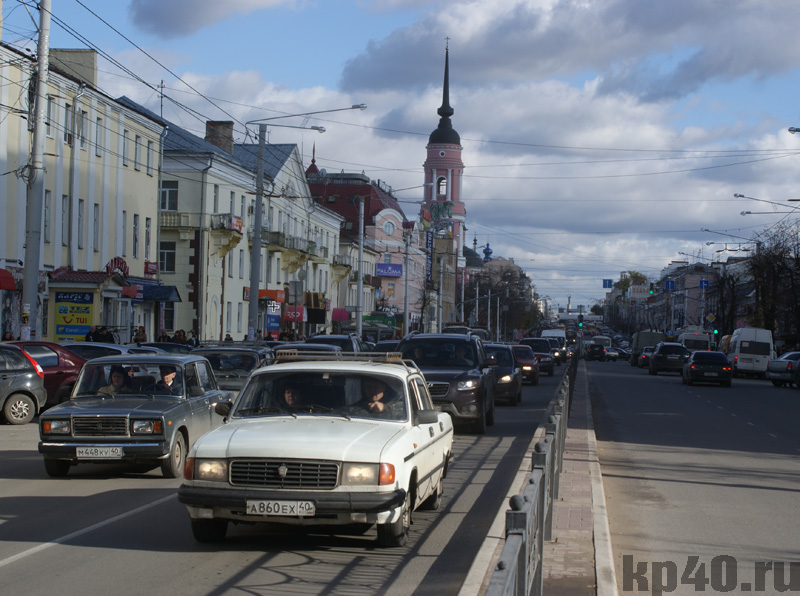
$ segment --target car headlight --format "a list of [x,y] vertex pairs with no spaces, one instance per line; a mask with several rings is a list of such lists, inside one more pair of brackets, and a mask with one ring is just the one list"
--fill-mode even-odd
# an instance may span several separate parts
[[71,430],[71,425],[69,420],[46,420],[42,422],[42,432],[45,434],[70,434]]
[[204,459],[195,459],[193,468],[194,470],[194,479],[197,480],[223,482],[227,481],[228,475],[228,463],[226,460]]
[[525,371],[529,371],[532,370],[532,367],[528,365],[526,365],[521,368]]
[[395,480],[395,467],[391,464],[345,463],[343,467],[342,480],[342,486],[382,486],[394,484]]
[[510,375],[504,375],[499,379],[499,383],[510,383],[512,380],[512,376]]
[[161,420],[133,420],[131,426],[132,434],[162,434],[163,429]]
[[461,391],[473,390],[479,387],[479,381],[476,379],[469,379],[467,380],[459,381],[457,384],[457,389]]

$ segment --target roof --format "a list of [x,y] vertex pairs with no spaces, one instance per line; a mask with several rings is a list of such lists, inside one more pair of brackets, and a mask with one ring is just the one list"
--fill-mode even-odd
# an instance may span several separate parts
[[86,282],[99,284],[103,283],[115,275],[115,273],[109,273],[105,270],[101,271],[76,271],[66,267],[62,267],[53,271],[49,275],[51,280],[55,281],[72,282]]

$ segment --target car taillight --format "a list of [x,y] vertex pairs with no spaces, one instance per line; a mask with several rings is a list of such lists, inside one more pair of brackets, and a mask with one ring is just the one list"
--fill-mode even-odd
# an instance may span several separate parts
[[23,351],[24,356],[26,357],[35,369],[38,376],[43,379],[44,378],[43,369],[27,352]]
[[792,369],[792,363],[790,362],[787,363],[787,367],[786,369],[787,371],[791,371]]

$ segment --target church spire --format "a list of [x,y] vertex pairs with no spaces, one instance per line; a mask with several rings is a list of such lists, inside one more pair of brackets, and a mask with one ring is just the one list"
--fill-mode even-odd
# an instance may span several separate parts
[[432,132],[429,138],[429,143],[442,144],[455,144],[460,145],[460,137],[457,132],[453,129],[450,118],[454,113],[454,109],[450,106],[449,99],[449,38],[447,38],[444,73],[442,105],[436,110],[440,117],[438,128]]

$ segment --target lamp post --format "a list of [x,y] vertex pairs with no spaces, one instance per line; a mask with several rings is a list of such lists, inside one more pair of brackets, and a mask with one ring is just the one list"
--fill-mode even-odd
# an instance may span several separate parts
[[[251,341],[255,339],[255,333],[258,322],[258,306],[260,277],[263,217],[263,207],[264,161],[267,126],[314,130],[320,133],[326,132],[323,126],[310,126],[312,127],[272,124],[267,124],[268,121],[293,117],[306,117],[318,114],[357,109],[362,110],[366,109],[366,104],[358,104],[345,108],[316,111],[297,114],[290,114],[248,121],[245,126],[259,122],[258,147],[256,170],[256,203],[254,213],[254,234],[251,251],[250,286],[248,321],[248,339]],[[266,260],[268,264],[266,284],[269,284],[269,240],[266,249]],[[271,230],[271,223],[268,218],[267,227],[268,235]]]

